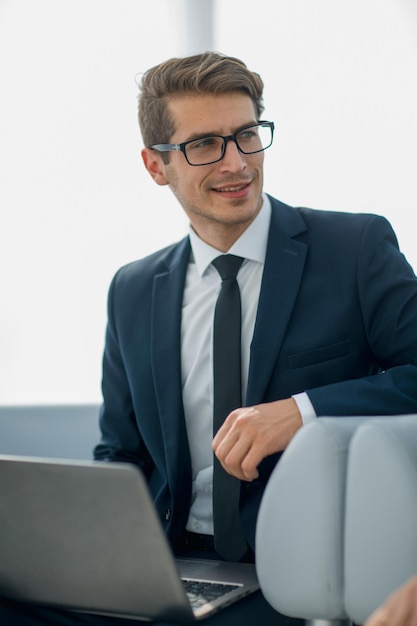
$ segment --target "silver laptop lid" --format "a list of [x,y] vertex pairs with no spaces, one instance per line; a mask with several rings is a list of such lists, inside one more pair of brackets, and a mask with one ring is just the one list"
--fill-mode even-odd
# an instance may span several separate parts
[[193,621],[193,615],[185,595],[171,551],[155,512],[144,478],[136,467],[126,464],[61,461],[9,456],[2,455],[0,462],[0,594],[16,600],[54,605],[100,613],[163,620]]

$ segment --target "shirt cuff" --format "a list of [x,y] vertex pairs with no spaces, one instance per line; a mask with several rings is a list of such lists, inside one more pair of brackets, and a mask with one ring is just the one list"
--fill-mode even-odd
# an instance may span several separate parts
[[301,415],[304,426],[305,425],[313,421],[318,417],[311,402],[306,392],[302,392],[294,395],[292,397],[295,401],[297,405]]

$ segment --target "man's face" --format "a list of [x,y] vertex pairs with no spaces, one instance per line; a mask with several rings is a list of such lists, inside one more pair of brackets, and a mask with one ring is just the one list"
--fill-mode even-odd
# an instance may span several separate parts
[[[201,166],[190,166],[182,152],[169,152],[169,164],[164,164],[160,154],[148,149],[143,150],[145,166],[158,184],[168,184],[184,209],[193,227],[201,238],[215,247],[226,250],[234,242],[253,220],[262,206],[263,168],[264,152],[247,155],[240,153],[235,143],[229,140],[223,159],[215,163]],[[238,93],[217,96],[209,95],[186,95],[173,98],[168,105],[175,124],[175,133],[165,140],[170,143],[181,143],[197,137],[216,135],[228,136],[245,126],[258,123],[251,97]]]

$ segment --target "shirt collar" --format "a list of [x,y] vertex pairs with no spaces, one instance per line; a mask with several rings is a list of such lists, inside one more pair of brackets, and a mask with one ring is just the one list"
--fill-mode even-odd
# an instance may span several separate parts
[[[270,201],[267,195],[263,193],[263,203],[258,215],[227,252],[262,264],[265,262],[267,243],[269,230],[271,211]],[[201,277],[207,268],[216,257],[223,253],[201,240],[192,227],[190,227],[189,236],[193,255],[193,259],[196,264],[197,270]]]

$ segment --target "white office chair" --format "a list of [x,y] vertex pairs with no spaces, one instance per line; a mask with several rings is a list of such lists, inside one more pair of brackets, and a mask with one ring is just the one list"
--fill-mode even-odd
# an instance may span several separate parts
[[400,585],[417,572],[417,415],[374,418],[360,426],[351,441],[347,475],[345,543],[345,603],[346,611],[356,623],[361,623]]
[[345,503],[345,487],[349,444],[356,429],[365,418],[357,417],[340,417],[336,418],[322,418],[302,428],[296,435],[284,453],[269,481],[260,507],[256,535],[256,564],[261,588],[267,601],[278,611],[286,615],[307,620],[311,624],[319,625],[331,624],[340,626],[350,624],[344,605],[344,583],[343,542]]

